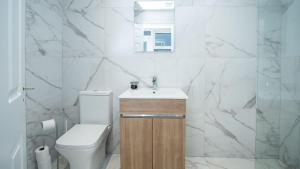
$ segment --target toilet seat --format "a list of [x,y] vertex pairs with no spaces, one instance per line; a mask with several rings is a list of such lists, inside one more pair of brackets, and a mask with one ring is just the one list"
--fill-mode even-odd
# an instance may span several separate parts
[[97,146],[105,136],[106,131],[108,127],[107,125],[89,124],[78,124],[74,126],[56,141],[56,148],[61,149],[70,149],[74,150],[91,149],[97,147]]

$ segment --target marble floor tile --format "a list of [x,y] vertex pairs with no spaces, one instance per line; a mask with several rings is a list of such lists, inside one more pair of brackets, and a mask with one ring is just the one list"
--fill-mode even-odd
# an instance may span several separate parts
[[286,166],[281,162],[279,161],[281,160],[273,159],[257,159],[256,162],[256,169],[291,169],[287,166]]
[[[281,165],[279,161],[275,159],[261,159],[257,160],[253,159],[229,158],[218,158],[196,157],[187,157],[186,160],[186,169],[286,169],[285,167]],[[110,161],[105,169],[120,169],[120,156],[117,154],[115,154],[110,157]]]
[[69,169],[68,161],[63,157],[61,156],[59,156],[59,166],[57,166],[57,160],[54,160],[52,163],[52,169]]

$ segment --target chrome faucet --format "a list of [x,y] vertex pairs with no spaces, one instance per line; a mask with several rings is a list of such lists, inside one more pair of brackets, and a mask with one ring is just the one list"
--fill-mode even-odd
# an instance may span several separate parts
[[158,86],[157,80],[157,76],[153,76],[152,81],[152,88],[153,90],[157,90]]

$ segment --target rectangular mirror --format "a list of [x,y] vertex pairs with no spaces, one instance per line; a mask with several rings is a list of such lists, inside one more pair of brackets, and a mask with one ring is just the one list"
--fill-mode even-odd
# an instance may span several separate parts
[[175,15],[174,6],[174,1],[170,1],[154,0],[156,1],[136,0],[134,6],[134,10],[135,32],[135,44],[136,52],[170,52],[174,51],[174,19]]

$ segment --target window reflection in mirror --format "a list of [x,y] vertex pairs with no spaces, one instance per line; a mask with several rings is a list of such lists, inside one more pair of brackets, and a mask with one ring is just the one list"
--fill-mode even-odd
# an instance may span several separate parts
[[155,1],[136,1],[134,6],[135,24],[135,46],[137,52],[170,52],[174,51],[174,1],[164,1],[159,0]]

